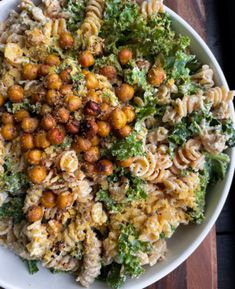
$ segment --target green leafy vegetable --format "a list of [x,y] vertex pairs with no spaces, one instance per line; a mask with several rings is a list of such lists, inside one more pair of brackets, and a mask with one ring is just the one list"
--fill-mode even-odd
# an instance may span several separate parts
[[24,203],[24,199],[20,197],[13,197],[15,198],[11,198],[8,202],[3,204],[0,208],[0,218],[6,218],[8,217],[13,219],[14,223],[19,223],[24,217],[23,210],[22,210]]
[[115,213],[120,212],[122,209],[122,204],[119,204],[111,198],[111,197],[108,190],[101,189],[97,192],[96,197],[96,199],[99,201],[103,202],[105,206],[110,212]]
[[124,284],[126,280],[126,277],[123,273],[122,275],[121,268],[122,268],[120,264],[114,263],[112,263],[106,279],[108,285],[112,288],[117,289],[121,288]]
[[200,184],[194,194],[195,200],[195,204],[196,204],[195,208],[191,209],[193,208],[188,209],[188,213],[192,219],[192,220],[198,224],[201,224],[204,219],[205,202],[205,198],[206,192],[210,179],[209,173],[206,167],[203,172],[200,176]]
[[211,182],[213,183],[219,181],[219,180],[223,180],[226,174],[230,160],[229,156],[226,154],[222,153],[215,155],[207,153],[206,156],[207,165],[206,168],[208,172],[210,181]]
[[123,139],[118,139],[112,146],[110,150],[111,155],[114,157],[116,157],[117,160],[124,160],[131,157],[138,156],[143,156],[144,154],[143,145],[143,141],[142,139],[138,140],[137,138],[137,134],[134,130],[127,138]]
[[117,256],[118,263],[123,264],[124,268],[124,274],[131,276],[132,278],[137,277],[138,277],[144,273],[144,269],[141,265],[139,257],[136,255],[140,252],[150,252],[152,247],[150,243],[138,240],[138,235],[136,229],[131,225],[124,226],[124,224],[121,228],[121,232],[118,241],[118,258]]
[[128,83],[132,85],[136,85],[141,88],[146,89],[148,88],[147,75],[147,70],[145,69],[141,69],[139,68],[134,60],[131,60],[129,63],[129,68],[125,69],[124,72],[124,80]]
[[65,5],[64,12],[69,14],[69,18],[67,22],[68,28],[70,31],[75,32],[77,31],[83,20],[85,15],[85,1],[83,0],[77,1],[71,0],[67,0],[66,7]]
[[38,272],[39,270],[37,266],[37,260],[27,260],[28,269],[30,274],[34,274]]
[[226,143],[228,147],[232,147],[235,146],[235,132],[234,125],[232,120],[226,120],[226,122],[222,123],[222,128],[223,134],[225,134],[227,138],[227,142]]
[[2,184],[3,190],[13,195],[17,194],[25,190],[29,187],[29,182],[28,178],[26,174],[22,172],[14,172],[12,169],[12,165],[10,160],[5,160],[4,167],[4,173],[1,178],[1,182]]

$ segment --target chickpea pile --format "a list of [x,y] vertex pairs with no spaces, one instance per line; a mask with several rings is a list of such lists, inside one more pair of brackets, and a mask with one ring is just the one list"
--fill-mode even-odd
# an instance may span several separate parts
[[[29,94],[25,92],[24,86],[17,83],[9,87],[6,98],[0,94],[1,122],[1,135],[5,141],[10,142],[18,138],[27,167],[27,174],[30,181],[36,185],[42,184],[46,178],[48,173],[45,163],[45,154],[44,150],[52,145],[61,145],[68,136],[72,141],[71,147],[81,158],[81,166],[88,177],[112,175],[115,160],[101,158],[101,149],[105,139],[114,134],[118,138],[126,138],[132,133],[132,123],[135,119],[134,108],[127,103],[134,98],[135,88],[123,82],[114,89],[120,105],[114,107],[107,101],[102,99],[97,92],[99,88],[99,82],[96,75],[91,70],[95,62],[94,56],[88,51],[82,51],[77,57],[77,64],[83,68],[81,72],[84,76],[87,93],[86,97],[81,97],[74,87],[71,75],[72,67],[61,68],[62,60],[57,54],[48,54],[42,63],[29,63],[22,65],[21,78],[25,81],[40,81],[43,85],[43,91]],[[44,191],[39,205],[31,207],[28,213],[28,221],[35,222],[43,217],[43,208],[51,208],[56,207],[60,209],[64,209],[73,203],[72,193],[68,192],[58,195],[50,191]],[[39,113],[33,113],[23,107],[13,113],[4,110],[5,103],[22,104],[27,100],[32,105],[40,103],[41,107]],[[60,35],[59,42],[60,47],[66,51],[73,48],[74,42],[73,36],[68,32],[64,32]],[[100,68],[100,74],[104,75],[108,80],[112,80],[118,76],[115,66],[107,65]],[[126,65],[132,58],[132,51],[125,47],[119,52],[118,57],[121,65]],[[117,163],[124,167],[130,166],[131,160]],[[80,112],[80,120],[75,117],[75,112]]]

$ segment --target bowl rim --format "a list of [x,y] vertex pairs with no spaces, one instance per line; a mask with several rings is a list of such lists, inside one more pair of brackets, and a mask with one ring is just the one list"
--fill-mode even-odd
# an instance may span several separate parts
[[[158,281],[170,273],[183,263],[199,246],[203,241],[215,223],[218,217],[221,212],[226,200],[229,193],[233,178],[234,171],[235,167],[235,148],[231,148],[230,161],[230,165],[229,169],[227,173],[227,179],[220,197],[220,200],[217,204],[214,211],[209,220],[207,224],[201,232],[184,252],[184,253],[179,255],[169,266],[154,274],[146,280],[138,280],[138,286],[135,286],[135,289],[139,289],[144,288]],[[171,19],[175,20],[180,23],[187,32],[190,38],[194,38],[202,48],[208,56],[221,80],[224,87],[228,89],[228,85],[223,72],[214,55],[208,46],[199,34],[195,31],[193,27],[180,16],[171,9],[164,5],[165,9],[165,12],[169,14]],[[0,286],[2,286],[6,289],[20,289],[18,286],[10,285],[8,281],[0,280]],[[232,119],[235,124],[235,116],[234,107],[231,101],[232,113]],[[11,2],[8,0],[2,0],[0,3],[0,9],[7,2]],[[16,0],[11,0],[12,3],[18,1]]]

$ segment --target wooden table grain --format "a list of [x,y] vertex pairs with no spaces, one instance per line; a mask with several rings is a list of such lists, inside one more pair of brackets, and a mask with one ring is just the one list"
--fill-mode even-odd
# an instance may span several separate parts
[[[147,289],[217,289],[217,264],[216,241],[216,231],[214,226],[213,228],[207,237],[193,255],[188,258],[185,262],[174,271],[156,283],[146,288]],[[165,4],[181,16],[201,35],[204,40],[206,40],[206,16],[204,2],[203,0],[166,0]]]

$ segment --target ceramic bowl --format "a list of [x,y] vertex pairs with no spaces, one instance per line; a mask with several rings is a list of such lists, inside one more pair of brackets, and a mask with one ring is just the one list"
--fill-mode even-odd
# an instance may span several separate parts
[[[232,182],[235,163],[235,149],[229,149],[228,153],[231,159],[231,163],[225,179],[217,184],[208,191],[207,197],[205,219],[202,225],[196,225],[180,226],[172,238],[168,240],[168,252],[166,260],[157,264],[152,267],[146,267],[146,271],[144,275],[138,279],[131,279],[127,281],[123,289],[141,289],[159,280],[171,272],[189,257],[197,248],[207,235],[216,221],[222,209],[228,194]],[[75,282],[73,277],[68,274],[51,274],[48,270],[41,268],[37,274],[33,275],[29,274],[25,265],[18,257],[6,249],[0,247],[0,285],[6,289],[40,289],[44,288],[57,289],[75,289],[82,288]],[[219,65],[211,51],[202,39],[193,28],[178,15],[168,8],[166,8],[166,12],[169,13],[173,21],[174,28],[177,32],[190,37],[191,41],[191,49],[193,53],[197,55],[201,62],[209,65],[214,71],[216,84],[220,86],[228,86],[223,73]],[[4,20],[7,16],[9,11],[17,6],[20,0],[2,0],[0,3],[0,21]],[[109,288],[103,283],[97,281],[90,287],[93,289],[102,289]]]

